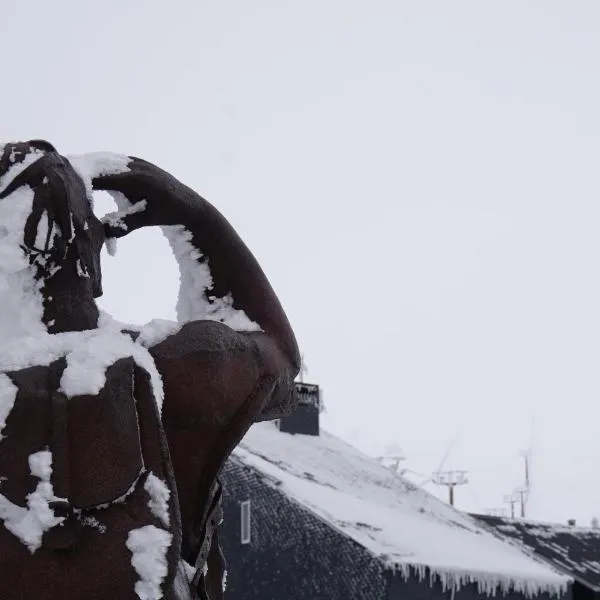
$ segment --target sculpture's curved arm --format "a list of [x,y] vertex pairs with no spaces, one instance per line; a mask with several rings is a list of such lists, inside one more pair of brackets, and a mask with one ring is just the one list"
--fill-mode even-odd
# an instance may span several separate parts
[[293,407],[293,381],[299,370],[300,360],[296,339],[281,305],[258,262],[230,224],[213,205],[168,173],[153,164],[138,158],[112,155],[98,155],[97,166],[90,169],[94,189],[110,191],[114,195],[120,210],[105,219],[107,237],[119,237],[144,226],[161,226],[170,242],[180,266],[182,283],[178,305],[178,320],[185,322],[205,320],[218,321],[237,331],[245,333],[257,351],[261,374],[275,378],[275,385],[257,418],[274,418]]

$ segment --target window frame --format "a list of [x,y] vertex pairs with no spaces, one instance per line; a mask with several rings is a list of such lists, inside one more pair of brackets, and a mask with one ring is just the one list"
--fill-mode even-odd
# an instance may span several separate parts
[[244,545],[250,544],[252,536],[251,533],[252,528],[251,517],[251,503],[250,499],[240,502],[240,534],[241,544]]

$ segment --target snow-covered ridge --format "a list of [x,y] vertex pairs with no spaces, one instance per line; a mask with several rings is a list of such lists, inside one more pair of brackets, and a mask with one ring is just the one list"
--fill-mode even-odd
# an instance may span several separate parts
[[407,577],[412,567],[423,577],[427,568],[432,575],[439,577],[446,588],[454,589],[471,582],[476,582],[481,592],[493,595],[499,587],[506,592],[511,588],[530,596],[544,591],[557,596],[563,594],[570,580],[497,536],[469,516],[458,511],[398,476],[346,443],[325,432],[318,437],[282,433],[271,423],[260,423],[253,426],[234,453],[234,457],[268,477],[264,481],[279,482],[278,489],[349,537],[355,540],[392,567],[401,570]]

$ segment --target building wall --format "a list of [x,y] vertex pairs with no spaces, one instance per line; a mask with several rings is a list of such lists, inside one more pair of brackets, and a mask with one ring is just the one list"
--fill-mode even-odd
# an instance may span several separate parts
[[280,419],[279,429],[283,432],[294,434],[301,434],[315,436],[319,436],[319,410],[317,406],[306,404],[299,404],[297,408],[289,415]]
[[573,600],[600,600],[600,593],[596,592],[589,588],[576,581],[573,585]]
[[[262,476],[232,458],[222,473],[224,521],[219,534],[228,565],[226,600],[386,600],[386,578],[380,563],[370,553],[294,503],[275,489],[263,483]],[[251,500],[251,544],[241,545],[241,516],[240,501]]]

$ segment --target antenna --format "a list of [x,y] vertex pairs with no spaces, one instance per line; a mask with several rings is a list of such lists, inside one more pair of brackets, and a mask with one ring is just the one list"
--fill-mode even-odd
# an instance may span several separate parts
[[518,504],[520,508],[520,517],[525,519],[527,510],[527,504],[531,489],[531,469],[530,465],[532,451],[530,446],[528,449],[520,452],[520,456],[524,459],[524,476],[523,485],[516,488],[512,494],[506,495],[502,498],[504,503],[509,504],[511,517],[513,520],[515,517],[515,506]]
[[509,495],[505,495],[503,501],[508,504],[510,505],[510,515],[511,519],[515,519],[515,505],[517,504],[518,500],[518,499],[514,493]]
[[515,489],[512,494],[503,496],[504,503],[510,504],[511,518],[515,519],[515,505],[519,504],[520,508],[520,517],[525,519],[527,511],[527,504],[530,496],[532,484],[531,471],[531,464],[533,451],[534,431],[534,420],[532,416],[531,423],[531,434],[528,448],[519,452],[520,457],[524,460],[524,471],[523,484]]
[[524,487],[529,491],[531,486],[530,469],[530,464],[531,456],[532,452],[531,447],[526,450],[521,452],[521,456],[524,461]]
[[521,452],[521,456],[524,461],[524,485],[516,491],[520,498],[521,508],[521,516],[524,518],[526,514],[527,506],[530,497],[532,485],[531,468],[534,441],[535,437],[535,419],[532,415],[531,420],[531,431],[529,445],[527,449]]
[[452,470],[450,471],[439,471],[432,474],[432,479],[435,484],[448,487],[449,491],[449,504],[454,507],[454,487],[461,485],[466,485],[468,482],[467,471],[460,471]]
[[528,502],[531,490],[531,473],[530,464],[532,452],[531,445],[528,449],[520,453],[524,461],[524,485],[516,490],[514,491],[519,497],[521,509],[521,516],[523,519],[526,515],[527,502]]
[[525,519],[526,513],[526,506],[528,490],[524,488],[517,488],[514,493],[518,496],[518,500],[520,505],[520,517]]

